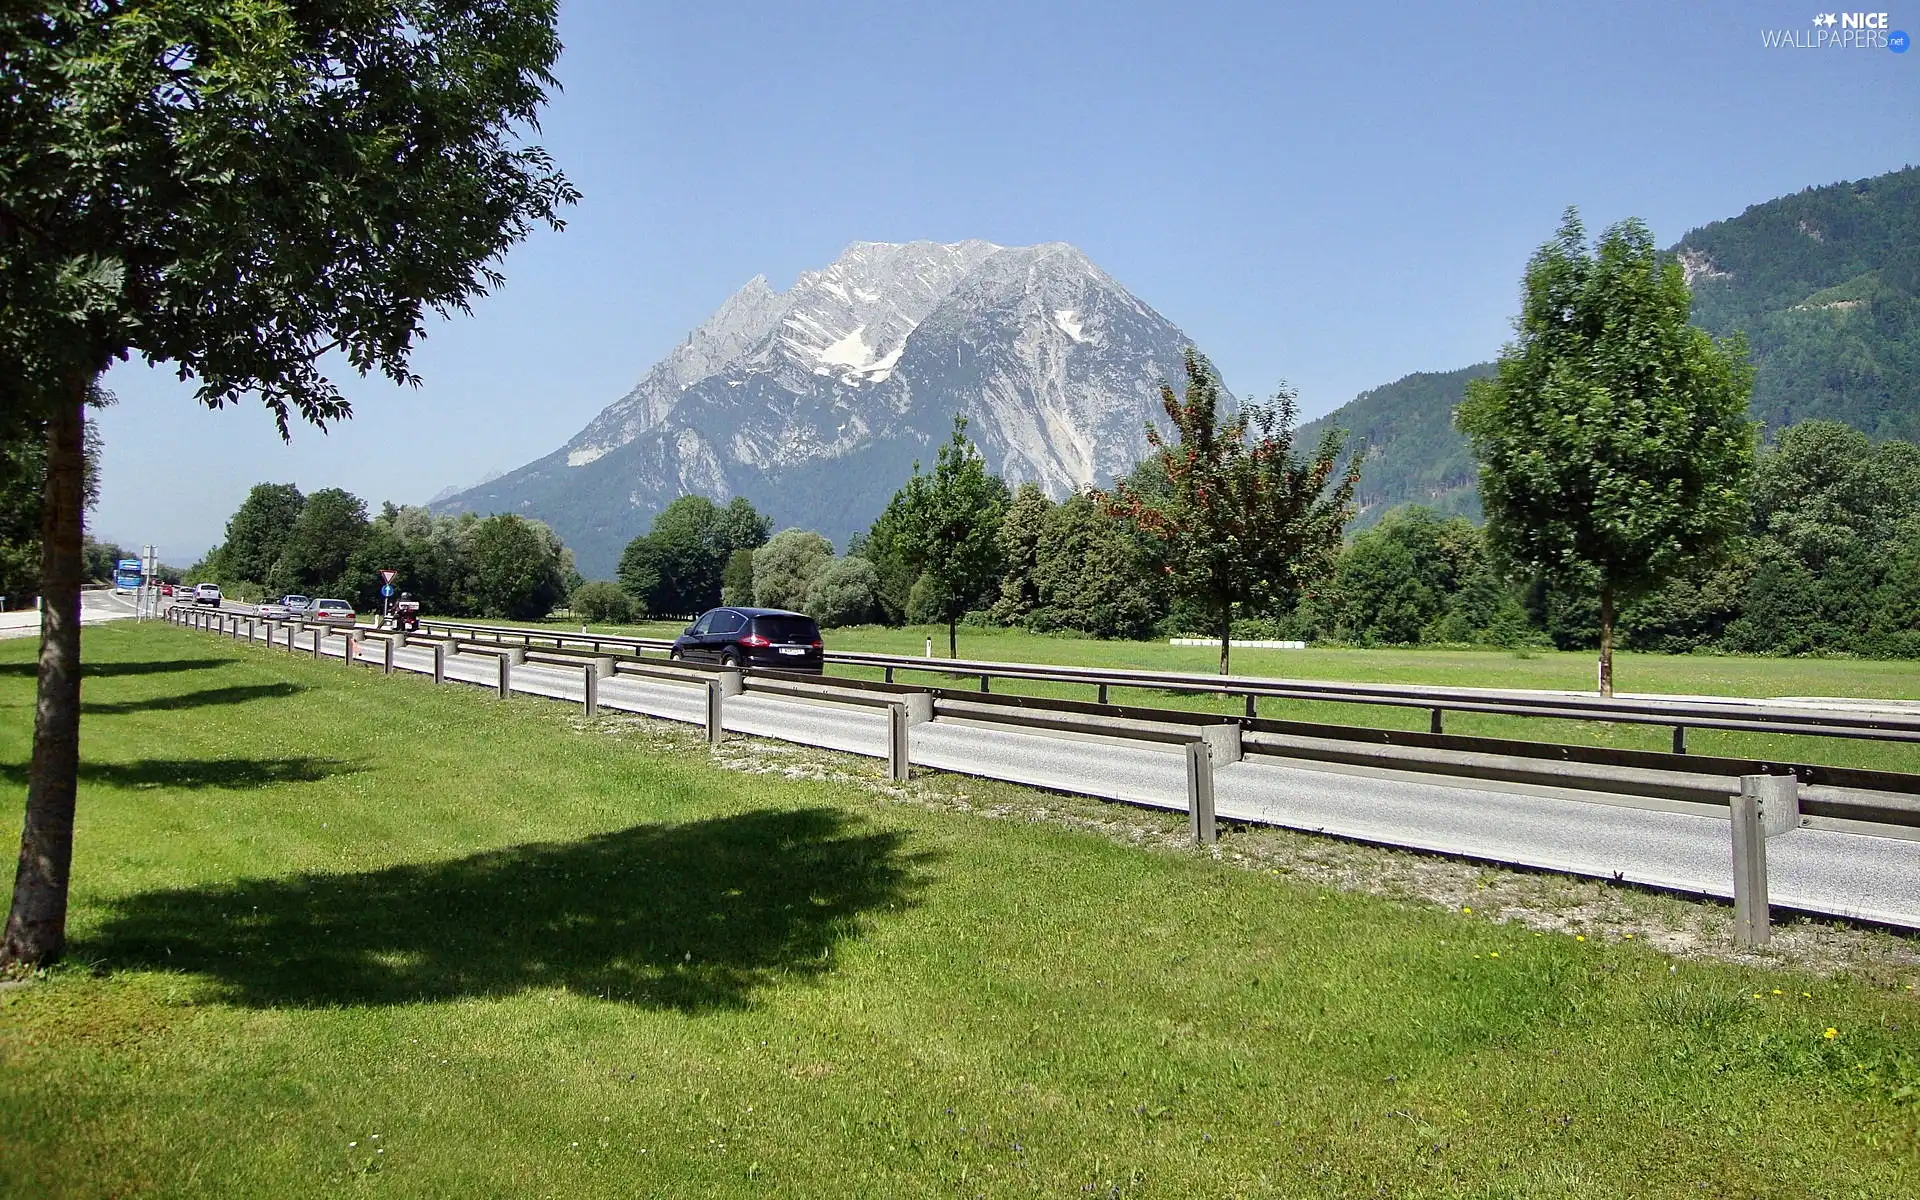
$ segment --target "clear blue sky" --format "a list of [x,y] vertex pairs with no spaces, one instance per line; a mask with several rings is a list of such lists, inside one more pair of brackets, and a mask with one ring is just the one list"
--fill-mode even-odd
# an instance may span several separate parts
[[[409,503],[554,450],[755,273],[783,288],[854,240],[1070,241],[1191,335],[1242,395],[1294,383],[1310,416],[1414,370],[1449,369],[1492,356],[1506,336],[1524,259],[1574,203],[1593,227],[1633,214],[1649,221],[1660,243],[1782,193],[1920,163],[1920,51],[1763,49],[1762,29],[1812,30],[1807,0],[1668,0],[1340,5],[1263,2],[702,3],[566,0],[561,83],[540,137],[585,195],[563,235],[540,235],[508,256],[506,289],[477,303],[473,317],[435,328],[415,359],[421,390],[346,379],[359,415],[326,435],[302,428],[286,448],[257,405],[209,414],[164,370],[122,367],[109,380],[121,403],[104,415],[104,489],[93,532],[131,544],[150,540],[183,566],[214,541],[250,484],[271,479]],[[1892,28],[1920,31],[1920,4],[1889,14]]]

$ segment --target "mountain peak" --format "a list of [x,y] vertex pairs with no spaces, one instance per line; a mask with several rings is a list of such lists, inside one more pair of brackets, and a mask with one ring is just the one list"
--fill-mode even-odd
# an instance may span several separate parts
[[574,547],[583,572],[606,574],[623,545],[679,494],[744,495],[782,524],[800,524],[841,539],[868,524],[918,460],[926,460],[960,414],[992,467],[1012,484],[1033,480],[1058,497],[1126,472],[1146,450],[1144,428],[1157,414],[1158,381],[1178,377],[1188,338],[1066,242],[1010,247],[978,239],[955,242],[852,242],[826,267],[801,272],[783,293],[756,275],[620,398],[556,453],[443,503],[448,510],[517,511],[545,519]]

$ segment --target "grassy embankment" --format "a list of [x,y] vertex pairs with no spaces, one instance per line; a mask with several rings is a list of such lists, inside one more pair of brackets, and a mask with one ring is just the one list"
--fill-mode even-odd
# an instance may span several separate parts
[[[367,1190],[395,1196],[1614,1195],[1903,1196],[1920,1189],[1920,1009],[1906,979],[1866,981],[1670,960],[1599,928],[1545,937],[1468,914],[1305,888],[1190,852],[1152,852],[1060,826],[984,819],[912,802],[919,789],[996,786],[937,777],[900,792],[719,769],[696,739],[617,719],[587,727],[569,707],[357,672],[165,627],[91,629],[70,965],[0,1000],[0,1195],[300,1196]],[[0,767],[14,829],[28,749],[32,644],[0,642]]]
[[[1233,653],[1234,673],[1304,680],[1592,691],[1596,657],[1588,652],[1389,649],[1316,649],[1289,651],[1242,649]],[[1624,692],[1745,697],[1829,697],[1920,700],[1920,663],[1836,658],[1777,658],[1624,653],[1616,656],[1616,680]],[[1216,649],[1037,635],[1015,630],[962,630],[959,655],[967,659],[1211,673],[1217,664]],[[1691,753],[1773,761],[1796,761],[1920,773],[1920,745],[1695,730],[1687,736]],[[1520,718],[1450,712],[1444,718],[1449,733],[1651,750],[1670,749],[1671,727]],[[1426,709],[1262,700],[1258,710],[1263,717],[1408,730],[1427,729]],[[945,656],[945,627],[863,627],[828,631],[828,645],[835,649],[919,655],[931,635],[936,654]],[[1231,713],[1242,711],[1241,701],[1147,689],[1112,689],[1111,702]],[[1091,700],[1092,688],[996,679],[995,691]],[[671,638],[684,627],[677,621],[591,627],[597,632]],[[898,675],[899,680],[972,688],[978,678],[936,672]],[[880,671],[835,666],[833,673],[878,678]]]

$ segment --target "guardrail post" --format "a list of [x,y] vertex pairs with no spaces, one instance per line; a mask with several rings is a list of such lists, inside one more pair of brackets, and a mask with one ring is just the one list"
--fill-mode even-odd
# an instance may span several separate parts
[[1760,820],[1759,795],[1747,785],[1755,777],[1742,777],[1742,792],[1731,800],[1734,909],[1734,940],[1736,947],[1747,948],[1763,944],[1770,938],[1770,915],[1767,892],[1765,839]]
[[325,634],[324,627],[316,626],[313,635],[313,656],[316,661],[322,659]]
[[1215,816],[1213,754],[1206,741],[1196,740],[1185,745],[1188,804],[1191,832],[1196,845],[1209,845],[1217,842],[1217,825]]
[[584,664],[583,675],[583,714],[589,718],[597,716],[598,706],[598,688],[600,675],[599,662],[595,660]]
[[988,675],[983,673],[979,678],[979,691],[984,694],[990,693],[990,680]]
[[435,684],[441,684],[445,682],[445,660],[446,648],[445,644],[437,642],[431,646],[432,658],[432,679]]
[[395,639],[391,637],[385,640],[382,655],[382,674],[391,674],[394,666]]
[[1250,693],[1245,696],[1245,716],[1250,719],[1257,718],[1257,697]]
[[744,690],[744,676],[742,671],[729,669],[719,672],[718,681],[723,698],[742,694]]
[[894,682],[894,667],[887,665],[884,669],[884,682],[890,684]]
[[1443,709],[1437,707],[1430,709],[1430,725],[1429,732],[1433,734],[1440,734],[1444,733],[1443,724]]
[[1730,801],[1734,881],[1734,938],[1736,946],[1744,949],[1764,944],[1770,939],[1770,912],[1767,875],[1766,839],[1796,829],[1800,822],[1798,779],[1790,775],[1750,775],[1741,777],[1741,792]]
[[903,703],[892,703],[887,706],[888,720],[888,770],[890,780],[897,783],[907,782],[910,776],[910,750],[909,731],[911,726],[907,706]]
[[396,643],[399,648],[405,648],[407,645],[407,633],[403,630],[397,629],[392,632],[390,640]]
[[508,655],[502,654],[498,656],[498,698],[507,699],[511,694],[511,670],[512,664]]
[[709,678],[706,682],[705,730],[709,744],[719,745],[723,736],[723,700],[722,681],[717,678]]
[[1672,739],[1672,753],[1679,755],[1687,754],[1687,727],[1683,725],[1674,725]]

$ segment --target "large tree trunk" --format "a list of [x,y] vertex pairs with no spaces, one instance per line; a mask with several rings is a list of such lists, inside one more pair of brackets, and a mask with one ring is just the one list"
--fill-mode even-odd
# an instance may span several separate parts
[[1602,586],[1600,601],[1600,640],[1598,674],[1598,689],[1601,696],[1610,697],[1614,694],[1613,675],[1613,650],[1614,598],[1610,587]]
[[1230,648],[1232,616],[1232,606],[1230,602],[1221,609],[1219,671],[1222,676],[1229,674],[1230,660]]
[[63,952],[76,799],[80,709],[80,607],[85,457],[85,385],[50,415],[44,503],[41,581],[42,613],[34,736],[20,854],[0,964],[47,965]]

